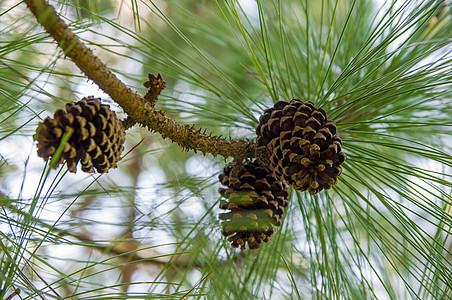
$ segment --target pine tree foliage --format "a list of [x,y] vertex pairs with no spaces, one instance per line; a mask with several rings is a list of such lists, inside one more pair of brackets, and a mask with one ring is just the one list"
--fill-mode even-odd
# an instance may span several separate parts
[[452,143],[452,104],[451,6],[447,1],[294,0],[138,1],[50,1],[72,30],[131,88],[144,96],[147,73],[162,73],[167,85],[155,105],[173,119],[219,135],[254,140],[260,114],[279,100],[302,99],[324,108],[336,125],[347,157],[337,184],[315,195],[292,190],[281,226],[258,250],[234,250],[221,234],[218,175],[226,162],[223,158],[186,151],[137,125],[126,133],[126,149],[116,169],[104,174],[69,173],[64,165],[52,170],[56,161],[38,159],[32,136],[39,122],[65,104],[93,94],[101,97],[123,118],[120,108],[92,85],[51,39],[20,0],[0,1],[0,298],[43,299],[167,299],[178,298],[217,299],[452,299]]

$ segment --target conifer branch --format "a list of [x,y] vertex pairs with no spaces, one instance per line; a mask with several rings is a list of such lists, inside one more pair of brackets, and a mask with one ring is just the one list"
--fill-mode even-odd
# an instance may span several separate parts
[[59,46],[64,52],[78,67],[86,76],[94,82],[117,103],[119,104],[128,116],[128,125],[133,124],[132,120],[153,131],[160,133],[163,138],[168,138],[185,149],[209,153],[215,156],[220,155],[224,157],[233,157],[237,159],[250,158],[255,156],[255,143],[250,141],[227,139],[209,135],[200,130],[195,130],[194,126],[184,125],[169,118],[161,111],[155,109],[152,101],[148,101],[129,88],[113,74],[110,70],[68,27],[58,15],[53,7],[44,0],[23,0],[27,5],[38,21],[53,38],[57,41]]

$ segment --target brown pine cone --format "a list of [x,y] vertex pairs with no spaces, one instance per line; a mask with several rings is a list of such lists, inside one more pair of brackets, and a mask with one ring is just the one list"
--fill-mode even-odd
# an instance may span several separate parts
[[111,168],[116,168],[116,163],[120,160],[120,155],[124,148],[123,145],[125,132],[120,120],[118,120],[115,113],[111,111],[108,105],[101,104],[100,99],[89,96],[79,101],[66,104],[65,109],[57,109],[54,114],[53,118],[48,117],[38,126],[36,137],[39,156],[46,160],[54,155],[59,146],[64,133],[68,133],[72,130],[74,130],[68,141],[64,144],[62,153],[57,164],[61,163],[65,160],[70,172],[76,172],[76,165],[80,160],[82,167],[82,171],[92,173],[94,167],[98,173],[105,173]]
[[220,209],[230,210],[230,212],[220,214],[219,217],[222,221],[222,234],[225,236],[232,236],[228,238],[234,248],[240,247],[243,251],[248,243],[249,249],[255,249],[259,248],[262,241],[267,242],[274,232],[273,225],[280,226],[282,222],[282,218],[284,211],[288,204],[289,188],[274,175],[272,170],[263,164],[258,159],[253,161],[247,161],[242,164],[238,164],[235,162],[230,163],[225,166],[223,172],[219,176],[220,182],[229,188],[220,188],[219,192],[224,199],[220,200]]
[[257,155],[274,170],[275,174],[285,181],[297,190],[303,191],[308,190],[310,194],[316,194],[323,189],[328,189],[337,183],[337,178],[342,172],[340,165],[344,162],[346,157],[342,150],[342,140],[336,135],[337,131],[335,123],[327,118],[324,108],[318,108],[311,102],[305,102],[293,98],[290,102],[284,101],[275,102],[274,107],[265,110],[256,129],[257,136]]

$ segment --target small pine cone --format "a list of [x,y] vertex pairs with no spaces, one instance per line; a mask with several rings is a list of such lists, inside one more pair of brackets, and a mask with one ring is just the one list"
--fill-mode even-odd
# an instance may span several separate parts
[[149,81],[148,79],[148,81],[144,83],[144,86],[149,89],[147,93],[144,97],[144,99],[150,103],[153,106],[158,99],[158,97],[162,90],[166,87],[166,83],[163,79],[160,73],[156,76],[152,74],[148,74]]
[[224,199],[220,200],[220,208],[226,210],[230,210],[230,212],[220,214],[219,217],[222,221],[222,234],[225,236],[232,236],[227,240],[232,243],[232,247],[236,248],[240,246],[242,250],[245,250],[247,242],[249,249],[255,249],[259,248],[262,241],[267,242],[274,232],[273,225],[280,226],[282,222],[282,217],[285,209],[288,205],[289,188],[274,175],[273,171],[258,160],[254,160],[239,164],[233,162],[226,165],[223,171],[219,176],[220,182],[229,188],[220,188],[219,192]]
[[53,118],[48,117],[39,125],[36,137],[37,141],[38,155],[46,160],[54,155],[59,146],[64,133],[73,132],[69,139],[65,144],[57,165],[65,161],[70,172],[76,172],[76,165],[80,160],[82,167],[82,171],[92,173],[94,167],[98,173],[105,173],[111,168],[116,168],[116,164],[119,160],[123,147],[125,131],[120,120],[118,120],[115,113],[105,104],[101,104],[100,99],[92,96],[88,96],[79,101],[66,104],[65,109],[57,109],[54,114]]
[[346,157],[342,150],[342,141],[336,134],[337,130],[334,121],[328,120],[325,110],[317,107],[311,102],[304,102],[294,98],[290,102],[282,101],[275,102],[274,107],[265,110],[260,119],[260,123],[256,129],[257,136],[257,156],[272,168],[277,176],[284,180],[294,188],[303,191],[307,190],[313,195],[324,189],[329,189],[337,182],[337,178],[342,172],[341,165]]

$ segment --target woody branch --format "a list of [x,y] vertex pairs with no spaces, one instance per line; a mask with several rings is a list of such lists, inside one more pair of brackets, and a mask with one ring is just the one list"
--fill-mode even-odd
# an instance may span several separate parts
[[208,135],[199,130],[195,130],[193,126],[181,124],[167,117],[163,111],[156,110],[154,106],[128,87],[114,75],[106,65],[78,38],[58,15],[53,7],[44,0],[23,0],[27,5],[38,21],[55,40],[66,56],[70,58],[86,76],[94,82],[117,103],[120,105],[129,118],[153,131],[160,133],[164,138],[168,138],[177,143],[183,148],[210,154],[239,159],[255,157],[255,144],[251,141],[227,139]]

